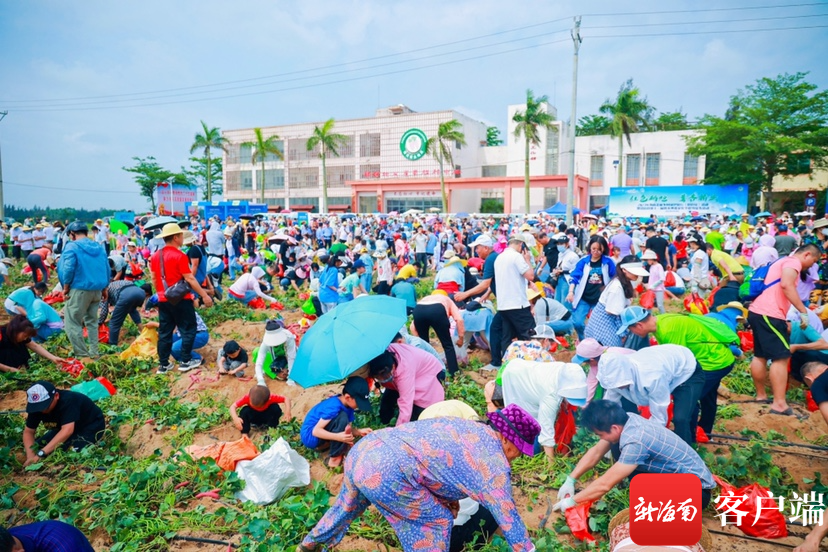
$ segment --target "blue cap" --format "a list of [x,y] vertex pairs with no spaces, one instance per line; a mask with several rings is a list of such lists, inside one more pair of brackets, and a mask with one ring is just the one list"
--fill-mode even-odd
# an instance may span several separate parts
[[354,269],[363,268],[366,266],[364,262],[360,259],[358,259],[353,263],[353,267]]
[[148,308],[157,306],[159,300],[157,294],[153,294],[148,300],[147,302],[147,306]]
[[639,306],[630,306],[623,310],[620,316],[622,324],[620,329],[617,331],[617,335],[622,336],[628,332],[630,326],[642,321],[650,315],[649,311]]

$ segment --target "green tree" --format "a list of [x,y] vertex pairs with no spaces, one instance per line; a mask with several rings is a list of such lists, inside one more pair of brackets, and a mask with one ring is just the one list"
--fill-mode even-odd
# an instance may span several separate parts
[[496,126],[487,127],[487,136],[486,140],[487,142],[486,146],[498,146],[503,144],[503,141],[500,137],[500,131]]
[[679,110],[674,112],[662,112],[652,121],[651,130],[656,131],[668,131],[685,130],[694,128],[694,124],[689,122],[686,114]]
[[226,151],[228,140],[222,136],[220,130],[216,127],[209,128],[203,120],[201,120],[202,132],[196,134],[190,150],[191,155],[197,150],[202,150],[206,161],[206,168],[205,172],[206,178],[206,183],[205,187],[206,193],[206,200],[211,201],[213,190],[212,179],[213,173],[212,166],[211,149],[214,148]]
[[330,118],[321,126],[315,126],[312,135],[308,140],[306,145],[307,151],[311,151],[319,145],[320,151],[319,156],[322,162],[322,201],[320,207],[320,213],[327,213],[328,201],[327,190],[328,186],[326,160],[329,153],[337,157],[339,156],[338,149],[347,139],[345,135],[333,133],[334,119]]
[[252,161],[255,165],[256,161],[261,161],[261,176],[260,180],[261,202],[266,204],[265,197],[265,159],[269,153],[284,161],[284,155],[279,146],[280,138],[275,134],[265,139],[263,136],[261,127],[254,127],[254,140],[242,143],[241,146],[252,147]]
[[[214,196],[223,194],[223,163],[221,158],[209,160],[205,157],[189,157],[190,167],[186,170],[183,166],[181,172],[186,175],[190,183],[202,190],[202,199],[211,201]],[[209,166],[210,177],[208,181],[208,168]]]
[[623,171],[623,143],[626,136],[627,142],[631,147],[631,133],[648,129],[654,109],[648,103],[646,98],[641,98],[639,89],[634,86],[631,78],[620,87],[616,100],[607,99],[598,111],[611,119],[610,128],[610,135],[619,139],[619,161],[617,173],[618,186],[621,186]]
[[554,117],[546,111],[544,106],[548,101],[548,97],[544,95],[538,98],[534,97],[532,90],[527,90],[526,110],[515,113],[512,119],[517,124],[514,132],[515,138],[525,137],[525,177],[524,204],[525,212],[529,214],[530,192],[530,144],[536,146],[540,145],[540,128],[549,129],[553,127]]
[[576,135],[579,136],[606,135],[610,133],[611,120],[607,117],[602,115],[588,115],[580,118],[576,127]]
[[440,176],[442,203],[442,209],[444,213],[448,211],[448,199],[445,186],[444,169],[444,163],[448,163],[453,169],[454,167],[451,144],[456,143],[462,145],[466,144],[464,133],[461,130],[463,125],[456,119],[453,119],[439,124],[436,136],[429,137],[426,144],[427,152],[437,159],[440,171]]
[[687,139],[689,153],[697,156],[706,155],[710,163],[704,183],[748,183],[752,190],[764,193],[769,211],[773,208],[773,178],[778,175],[790,175],[802,172],[803,159],[810,171],[828,167],[828,91],[817,91],[817,86],[805,80],[807,73],[784,74],[771,78],[763,78],[739,91],[731,98],[728,111],[723,118],[711,115],[703,117],[699,126],[704,132]]
[[131,167],[122,167],[123,170],[135,174],[134,179],[139,186],[141,195],[147,198],[150,203],[152,212],[156,210],[155,197],[156,186],[160,182],[167,182],[175,173],[162,168],[151,155],[145,158],[135,157],[131,158],[137,163]]

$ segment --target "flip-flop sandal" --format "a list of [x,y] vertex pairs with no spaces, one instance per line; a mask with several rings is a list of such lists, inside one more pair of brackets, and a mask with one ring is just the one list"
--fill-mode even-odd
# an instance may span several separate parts
[[772,409],[770,409],[769,413],[774,415],[785,416],[790,416],[797,417],[797,416],[791,407],[790,407],[784,411],[779,411]]

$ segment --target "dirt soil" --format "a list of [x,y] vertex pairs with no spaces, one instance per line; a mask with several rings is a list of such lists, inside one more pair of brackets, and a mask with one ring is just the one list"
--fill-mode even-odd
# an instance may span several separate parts
[[[265,324],[234,320],[226,322],[211,330],[211,342],[199,351],[206,360],[202,368],[186,374],[176,372],[171,378],[171,388],[174,395],[196,402],[208,394],[220,404],[229,404],[249,391],[255,382],[252,366],[244,378],[218,375],[215,362],[217,354],[226,339],[235,339],[250,352],[260,342]],[[791,442],[806,443],[824,436],[824,424],[819,413],[813,413],[809,420],[801,421],[794,418],[770,415],[766,405],[746,403],[739,405],[743,416],[721,422],[728,435],[737,435],[745,427],[764,434],[770,430],[783,434]],[[174,428],[159,428],[151,422],[136,426],[122,426],[119,434],[127,443],[129,453],[137,457],[147,457],[159,448],[165,456],[170,452]],[[313,406],[325,398],[340,392],[340,385],[327,385],[307,389],[270,379],[268,384],[272,392],[290,398],[292,415],[301,420]],[[784,452],[775,453],[779,463],[798,481],[813,477],[815,472],[828,473],[828,454],[802,449],[791,449]],[[524,489],[515,488],[518,507],[528,528],[537,528],[547,509],[547,497],[554,498],[554,489],[541,494],[536,504]],[[762,552],[780,549],[777,545],[752,542],[734,537],[713,535],[717,551],[746,551]],[[339,492],[343,477],[341,470],[330,471],[317,459],[311,462],[311,476],[314,481],[322,481],[333,495]],[[239,433],[230,423],[195,435],[194,444],[201,445],[239,439]],[[387,549],[369,541],[349,536],[338,546],[338,550],[370,551]],[[20,410],[25,404],[25,392],[17,391],[0,397],[0,410]],[[169,550],[181,552],[219,550],[217,545],[173,541]],[[467,371],[468,375],[481,386],[494,376],[495,372]],[[484,366],[491,359],[488,351],[472,350],[469,356]],[[556,360],[568,362],[574,354],[573,350],[562,349],[555,353]],[[107,544],[104,537],[93,535],[95,550],[105,550]],[[709,529],[722,530],[718,519],[706,518],[705,524]],[[298,321],[302,313],[282,312],[288,323]],[[193,536],[226,540],[223,536],[199,534]],[[799,544],[799,538],[788,538],[779,543]],[[726,446],[711,443],[710,448],[726,451]],[[750,398],[734,395],[730,401],[746,400]],[[555,517],[554,513],[547,523],[547,527],[552,527]],[[15,497],[25,504],[32,497]],[[741,534],[733,528],[723,528],[728,532]],[[440,344],[436,340],[431,344],[440,351]]]

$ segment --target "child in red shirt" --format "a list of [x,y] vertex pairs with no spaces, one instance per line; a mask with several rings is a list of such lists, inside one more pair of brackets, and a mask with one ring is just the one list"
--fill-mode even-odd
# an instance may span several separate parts
[[[277,427],[283,412],[287,420],[291,420],[291,402],[289,398],[284,397],[270,393],[269,388],[260,384],[252,388],[249,393],[234,403],[230,410],[231,418],[235,426],[240,430],[243,435],[248,435],[252,425],[263,426],[273,428]],[[279,406],[284,403],[284,410]]]

